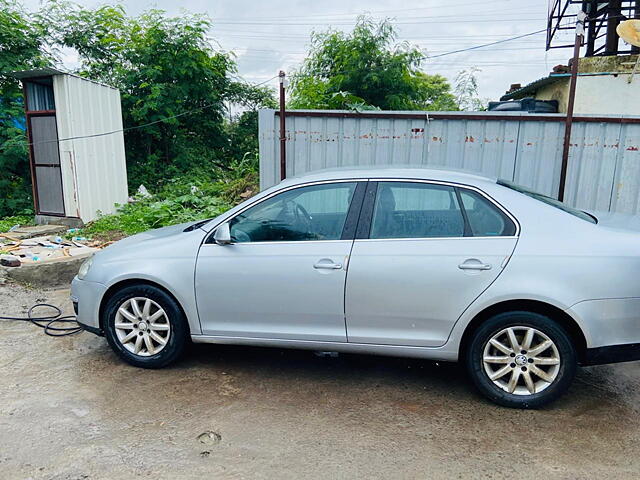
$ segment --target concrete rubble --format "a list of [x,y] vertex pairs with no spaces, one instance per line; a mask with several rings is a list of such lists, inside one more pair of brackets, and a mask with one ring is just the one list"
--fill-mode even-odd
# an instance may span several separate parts
[[0,234],[0,260],[5,267],[11,265],[5,265],[5,261],[8,263],[19,261],[19,265],[45,262],[66,257],[73,257],[97,251],[101,242],[89,242],[83,237],[74,237],[71,239],[66,239],[60,236],[44,236],[21,240],[8,234]]
[[62,225],[44,225],[24,226],[16,225],[7,232],[11,237],[19,239],[19,240],[48,235],[55,235],[64,233],[69,228]]
[[50,287],[60,285],[68,284],[77,272],[83,260],[110,243],[93,241],[81,236],[81,231],[55,225],[44,225],[32,227],[15,227],[8,232],[0,234],[0,283],[6,278],[30,284]]

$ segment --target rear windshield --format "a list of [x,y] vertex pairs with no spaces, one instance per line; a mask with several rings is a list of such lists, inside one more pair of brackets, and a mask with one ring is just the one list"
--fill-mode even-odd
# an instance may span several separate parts
[[597,223],[597,219],[593,216],[583,211],[572,208],[557,200],[542,194],[535,192],[506,180],[498,180],[498,184],[509,188],[523,194],[561,210],[591,223]]

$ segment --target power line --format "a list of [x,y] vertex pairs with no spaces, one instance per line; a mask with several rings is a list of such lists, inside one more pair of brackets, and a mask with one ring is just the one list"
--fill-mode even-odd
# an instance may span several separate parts
[[[455,50],[442,53],[435,55],[429,55],[421,58],[421,60],[429,60],[458,53],[475,50],[517,40],[521,39],[545,32],[547,31],[546,28],[537,31],[531,32],[513,37],[508,38],[495,41],[483,44]],[[292,52],[288,53],[284,52],[278,52],[292,55],[305,54],[303,53],[296,53]],[[529,50],[524,48],[514,49],[515,50]],[[251,51],[249,50],[249,55]]]
[[[222,26],[215,26],[216,35],[233,36],[241,36],[239,37],[250,36],[269,37],[278,38],[289,37],[297,39],[302,39],[309,38],[309,33],[286,33],[273,30],[264,31],[264,30],[259,31],[253,30],[247,33],[239,32],[237,28]],[[457,35],[453,36],[449,33],[447,34],[423,35],[399,35],[398,40],[409,39],[446,39],[453,40],[471,38],[511,37],[514,33],[493,34],[481,33],[483,34]],[[209,39],[215,40],[216,37],[208,36]]]
[[[470,51],[495,45],[520,39],[541,33],[546,31],[546,29],[536,31],[532,32],[484,44],[451,51],[432,56],[422,57],[421,60],[428,60],[463,52]],[[290,77],[297,78],[310,77],[318,74],[312,74],[294,73],[289,75]],[[500,63],[486,63],[486,66],[500,66]],[[347,72],[330,72],[331,75],[339,75]],[[528,63],[524,65],[536,66],[543,64]],[[511,64],[510,62],[504,64],[507,65]],[[437,67],[440,65],[433,65]]]
[[[200,111],[211,106],[211,104],[205,105],[192,110],[186,111],[179,114],[157,120],[136,126],[128,127],[111,131],[94,134],[69,137],[60,139],[39,141],[40,142],[24,142],[23,145],[28,146],[51,143],[59,143],[64,141],[68,141],[88,138],[92,138],[105,136],[143,128],[168,121],[173,119]],[[5,144],[1,146],[5,149],[13,144]],[[16,142],[15,145],[18,145],[23,142]]]
[[[270,18],[264,17],[244,17],[240,18],[220,18],[213,21],[214,25],[219,24],[237,23],[239,24],[256,22],[267,25],[282,24],[303,24],[299,22],[291,22],[290,19],[300,18],[304,19],[309,17],[274,17]],[[473,14],[473,18],[491,17],[495,17],[494,13],[500,13],[501,16],[508,15],[513,15],[517,18],[529,14],[534,14],[539,13],[538,8],[531,11],[520,9],[509,10],[502,8],[501,9],[487,10]],[[392,17],[394,23],[399,20],[434,19],[444,19],[446,18],[459,19],[461,14],[447,14],[445,15],[433,15],[397,17]],[[342,22],[339,24],[352,24],[355,19],[341,19],[337,20],[331,19],[325,19],[310,23],[303,23],[306,25],[329,25],[336,22]]]
[[[339,13],[319,14],[283,17],[259,17],[262,19],[267,20],[285,18],[313,18],[322,17],[345,16],[358,16],[362,14],[393,13],[421,10],[434,10],[442,7],[440,6],[433,6],[431,7],[419,7],[404,9],[381,10],[373,11],[354,12],[348,13],[347,12]],[[447,8],[458,7],[466,7],[476,5],[486,5],[492,3],[497,3],[503,0],[482,0],[474,2],[469,2],[454,4],[446,4]],[[218,17],[224,20],[226,17]]]
[[[100,137],[144,128],[198,112],[203,110],[212,106],[212,104],[207,104],[194,109],[182,112],[178,114],[167,117],[143,124],[95,134],[83,135],[52,140],[48,140],[37,142],[23,142],[22,140],[12,143],[10,141],[0,146],[4,149],[14,145],[19,145],[30,146],[51,143],[57,143],[74,140]],[[250,86],[256,87],[267,83],[277,78],[277,75],[270,78],[262,82],[252,84],[236,74],[236,78]]]
[[[227,41],[236,43],[231,47],[223,49],[237,54],[236,50],[261,51],[279,51],[289,53],[300,53],[286,50],[279,46],[270,46],[271,41],[281,41],[289,43],[293,40],[301,47],[308,49],[311,43],[303,41],[308,37],[303,37],[300,42],[293,38],[290,40],[285,38],[267,37],[256,35],[229,35]],[[479,41],[494,41],[512,37],[508,35],[503,35],[496,37],[475,36],[461,41],[452,40],[450,36],[441,38],[427,39],[423,37],[404,37],[401,41],[409,43],[412,46],[420,46],[424,47],[437,46],[464,47],[477,45]],[[259,45],[263,48],[254,48],[251,44],[243,46],[240,42],[253,39],[258,40],[265,41],[266,45]],[[541,43],[537,40],[533,39],[519,39],[515,44],[522,45],[533,45]],[[473,41],[469,39],[476,39]]]
[[[273,58],[273,54],[278,54],[281,56],[293,56],[306,55],[308,52],[299,51],[297,52],[277,50],[273,49],[269,50],[265,49],[254,49],[252,48],[243,53],[238,54],[238,58],[251,57],[263,58],[264,59]],[[491,52],[502,51],[539,51],[540,47],[517,47],[515,48],[500,48],[492,49]],[[434,50],[433,53],[439,54],[439,52],[448,53],[448,50]],[[430,56],[427,58],[435,58],[435,54],[434,56]]]
[[278,75],[273,76],[268,79],[261,82],[252,84],[248,81],[238,74],[234,76],[239,80],[248,85],[254,87],[261,86],[279,77],[278,76]]
[[[26,143],[25,145],[29,145],[67,141],[88,138],[94,138],[143,128],[197,112],[202,110],[212,105],[206,105],[175,115],[140,125],[129,127],[112,131],[95,134],[78,136],[32,143]],[[421,60],[429,60],[458,53],[461,53],[513,41],[545,32],[547,28],[540,30],[496,41],[470,47],[446,52],[431,56],[422,57]],[[273,80],[279,76],[275,76],[252,86],[260,86]],[[305,74],[295,73],[289,76],[296,77],[314,76],[311,74]],[[486,63],[485,66],[499,66],[501,63]],[[238,75],[238,79],[251,86],[251,84]],[[346,72],[330,72],[334,75],[338,75]],[[444,64],[438,67],[442,68],[449,65]],[[2,147],[6,150],[7,144],[5,143]],[[530,63],[532,66],[537,64]]]
[[[463,20],[456,20],[446,21],[440,20],[436,17],[424,17],[430,18],[434,21],[394,21],[394,25],[403,25],[440,24],[480,23],[526,22],[535,21],[539,21],[548,20],[545,18],[518,18],[508,19],[502,18]],[[226,25],[242,25],[259,26],[263,25],[268,26],[314,26],[318,27],[343,26],[352,26],[354,22],[331,23],[333,24],[321,23],[287,22],[274,22],[252,21],[247,22],[237,21],[221,21],[217,24]]]
[[[252,23],[257,22],[272,25],[277,23],[288,24],[300,24],[300,22],[291,22],[290,19],[304,19],[318,17],[318,15],[302,15],[304,16],[252,17],[218,17],[213,20],[214,25],[218,24],[237,23]],[[539,13],[539,9],[535,8],[532,11],[519,8],[508,9],[503,7],[498,9],[488,10],[484,8],[479,12],[469,12],[467,9],[464,14],[472,16],[476,19],[480,17],[496,17],[492,14],[498,13],[502,16],[509,14],[517,17],[521,17],[525,15]],[[404,17],[396,16],[390,17],[395,21],[405,19],[435,19],[450,18],[459,19],[461,15],[458,12],[453,14],[435,15],[426,15],[420,16],[412,15]],[[371,15],[373,13],[387,13],[396,14],[402,12],[421,10],[434,10],[438,7],[421,7],[409,9],[400,9],[372,12],[362,11],[364,12],[345,14],[349,16]],[[328,24],[338,21],[347,24],[353,23],[354,19],[338,19],[324,18],[312,23],[319,25]],[[445,7],[449,9],[460,6],[465,6],[458,4],[449,4]],[[473,3],[472,5],[481,4],[485,6],[489,3],[496,3],[497,0],[493,2],[483,2]],[[333,17],[337,15],[326,14],[319,17]]]
[[547,31],[546,28],[537,31],[505,39],[484,44],[466,48],[462,49],[455,50],[432,56],[427,56],[422,59],[431,59],[449,55],[478,49],[507,42],[523,38],[542,33]]

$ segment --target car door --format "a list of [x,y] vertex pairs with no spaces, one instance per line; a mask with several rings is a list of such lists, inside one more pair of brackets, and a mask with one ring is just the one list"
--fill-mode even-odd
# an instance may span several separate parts
[[220,246],[213,241],[213,235],[203,244],[199,252],[195,275],[196,299],[203,332],[207,335],[277,339],[345,342],[344,295],[347,263],[367,182],[347,181],[334,181],[293,187],[272,195],[241,211],[228,221],[233,244]]
[[346,294],[347,341],[357,343],[417,346],[440,346],[445,343],[456,321],[463,312],[499,275],[513,251],[517,241],[517,223],[508,213],[475,188],[438,183],[406,180],[370,182],[350,260]]

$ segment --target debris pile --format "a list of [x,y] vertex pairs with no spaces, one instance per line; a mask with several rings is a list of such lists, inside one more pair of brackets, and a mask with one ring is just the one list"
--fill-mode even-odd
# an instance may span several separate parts
[[79,233],[78,229],[69,229],[64,237],[59,235],[47,235],[24,239],[13,235],[12,232],[0,233],[0,265],[8,267],[17,267],[21,265],[45,262],[66,257],[72,257],[96,251],[109,244],[97,241],[89,241],[86,237],[72,235]]

